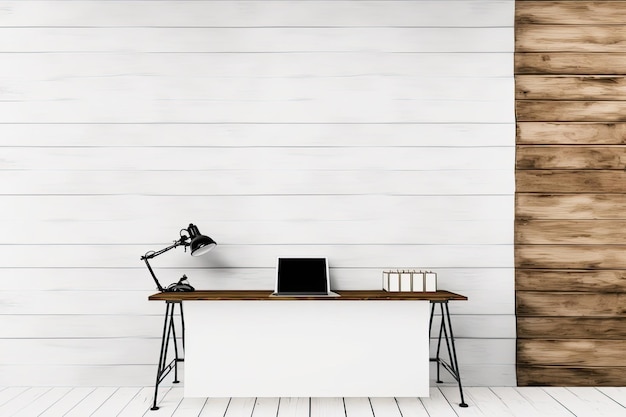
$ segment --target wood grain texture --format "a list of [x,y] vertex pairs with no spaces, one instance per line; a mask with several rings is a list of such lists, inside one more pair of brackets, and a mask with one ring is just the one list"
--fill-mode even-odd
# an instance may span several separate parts
[[550,100],[623,100],[626,96],[626,77],[617,75],[611,76],[573,76],[551,75],[518,75],[515,80],[515,89],[516,99],[520,100],[527,99]]
[[517,125],[517,145],[524,145],[619,145],[626,144],[626,123],[609,123],[575,122],[564,123],[554,122],[519,122]]
[[619,194],[594,194],[590,193],[570,194],[533,194],[519,193],[516,197],[516,207],[517,219],[523,220],[530,219],[609,219],[626,220],[626,214],[622,208],[626,206],[626,196]]
[[597,340],[593,339],[577,340],[553,340],[519,339],[517,357],[518,365],[569,366],[621,367],[626,366],[626,360],[623,354],[626,344],[626,340]]
[[517,314],[522,317],[533,316],[566,317],[593,317],[624,318],[626,315],[626,294],[622,293],[594,293],[590,292],[584,293],[562,292],[517,291],[516,295],[517,309]]
[[617,340],[623,341],[626,336],[626,318],[599,318],[577,317],[519,317],[517,320],[517,333],[519,339],[584,339]]
[[626,52],[626,30],[623,26],[599,25],[544,25],[518,24],[515,30],[515,48],[516,52],[588,52],[621,53]]
[[626,167],[626,147],[618,146],[603,147],[597,146],[568,146],[546,145],[537,146],[525,145],[521,145],[517,147],[516,159],[516,167],[521,170],[530,169],[570,169],[575,170],[579,169],[590,170],[598,169],[605,170],[615,169],[623,171]]
[[573,270],[543,269],[521,269],[517,268],[515,272],[516,276],[516,291],[562,291],[601,292],[626,292],[626,271],[622,270]]
[[626,241],[626,221],[622,220],[517,220],[515,226],[515,238],[518,243],[523,245],[562,244],[573,245],[580,244],[591,245],[596,244],[600,245],[621,244]]
[[626,112],[626,102],[622,101],[570,101],[560,100],[556,101],[550,100],[517,100],[516,107],[517,120],[521,122],[531,121],[532,122],[553,122],[557,121],[570,122],[619,122],[626,121],[625,110]]
[[626,269],[626,263],[623,258],[624,245],[526,245],[518,244],[515,251],[516,263],[517,268],[551,268],[562,269],[566,268],[583,269]]
[[572,367],[550,366],[520,366],[517,366],[517,374],[518,384],[524,386],[620,386],[626,378],[626,367]]
[[626,16],[626,2],[619,1],[517,1],[515,11],[515,21],[517,25],[528,24],[533,24],[537,25],[544,24],[575,25],[579,24],[588,25],[597,24],[601,25],[622,24]]
[[[584,75],[593,74],[613,74],[621,76],[624,72],[623,67],[623,63],[626,58],[626,53],[616,53],[594,52],[579,53],[575,52],[515,52],[515,74],[555,74],[559,75],[574,74]],[[518,0],[517,4],[521,4]]]
[[626,192],[626,173],[621,171],[599,170],[564,170],[560,171],[554,170],[518,170],[516,173],[516,188],[519,193],[570,193],[575,194],[604,193],[621,194]]

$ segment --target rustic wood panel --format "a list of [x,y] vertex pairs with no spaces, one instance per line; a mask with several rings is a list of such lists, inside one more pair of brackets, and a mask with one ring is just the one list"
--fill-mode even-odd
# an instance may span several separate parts
[[626,311],[622,306],[626,300],[626,265],[623,261],[624,214],[626,188],[620,186],[626,164],[623,145],[626,138],[624,111],[626,107],[626,84],[623,61],[626,56],[626,31],[622,25],[626,14],[626,1],[517,1],[515,63],[517,132],[515,242],[517,328],[518,332],[517,377],[519,385],[623,385],[626,378],[624,359]]
[[518,170],[516,173],[516,188],[519,193],[621,193],[626,193],[626,173],[621,171],[615,171],[597,170],[593,171],[577,170],[566,171],[542,170]]
[[624,170],[626,167],[626,147],[620,146],[601,147],[599,146],[567,146],[545,145],[538,146],[524,145],[518,145],[516,156],[516,167],[521,170],[528,169],[597,169],[608,170],[613,169]]
[[585,293],[575,292],[551,292],[519,291],[516,293],[517,311],[518,316],[581,317],[589,317],[626,318],[626,293],[597,293],[589,292]]
[[542,145],[554,145],[558,144],[569,145],[615,145],[626,144],[626,123],[602,123],[580,122],[563,123],[547,122],[521,122],[517,124],[517,145],[529,145],[533,144]]
[[525,245],[532,244],[536,245],[549,244],[566,244],[573,245],[577,244],[594,245],[623,244],[626,240],[626,221],[622,220],[517,220],[515,226],[515,238],[518,243]]
[[611,76],[596,76],[534,75],[518,75],[515,79],[515,89],[516,99],[535,99],[544,100],[548,99],[559,100],[622,100],[626,98],[626,77],[617,75]]
[[618,1],[518,1],[516,5],[516,24],[549,24],[570,25],[583,24],[585,25],[596,24],[606,25],[613,24],[621,25],[626,19],[626,2]]
[[626,121],[626,101],[581,101],[527,100],[516,100],[516,112],[518,121],[522,122],[529,121],[563,121],[586,122],[617,122]]
[[517,359],[519,365],[566,366],[586,366],[609,367],[626,367],[626,356],[624,352],[626,348],[626,340],[596,340],[592,339],[578,340],[553,340],[521,339],[517,342],[518,350]]
[[515,52],[605,52],[609,53],[616,52],[621,53],[626,52],[626,28],[622,26],[582,25],[543,25],[517,24],[515,32]]
[[585,339],[592,338],[605,340],[610,339],[622,340],[626,338],[626,318],[597,318],[575,317],[519,317],[517,321],[517,330],[518,338],[527,339]]
[[618,219],[622,220],[626,219],[626,196],[622,194],[532,194],[518,193],[516,197],[516,219]]
[[526,245],[518,244],[515,251],[516,265],[519,268],[547,268],[566,269],[570,268],[577,269],[626,269],[626,260],[623,255],[626,248],[624,245]]
[[621,386],[626,378],[626,367],[572,367],[550,366],[517,366],[517,378],[519,386]]
[[595,292],[626,292],[626,270],[578,270],[538,269],[518,269],[515,271],[516,277],[516,291],[572,291]]
[[626,53],[600,53],[592,52],[586,53],[564,52],[515,52],[515,74],[557,74],[561,75],[570,74],[578,74],[582,75],[593,74],[611,74],[622,75],[624,72],[623,63],[626,58]]

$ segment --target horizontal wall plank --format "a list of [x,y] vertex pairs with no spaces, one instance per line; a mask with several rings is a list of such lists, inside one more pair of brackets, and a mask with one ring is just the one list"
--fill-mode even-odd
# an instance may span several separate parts
[[[188,268],[199,267],[239,268],[254,267],[274,268],[277,256],[289,257],[308,256],[312,257],[329,256],[330,267],[385,268],[396,268],[408,265],[421,265],[425,268],[450,267],[481,268],[479,267],[506,268],[512,266],[513,250],[512,245],[360,245],[356,244],[345,245],[218,245],[208,256],[192,257],[182,253],[177,256],[161,256],[155,264],[164,267]],[[97,268],[124,267],[136,267],[139,262],[138,258],[149,250],[160,250],[164,245],[46,245],[30,244],[28,245],[6,245],[0,255],[0,263],[3,267],[28,268],[33,266],[33,253],[39,253],[37,267],[46,268],[80,267]]]
[[605,25],[544,25],[520,24],[515,27],[515,52],[596,52],[621,53],[626,52],[626,30],[623,26]]
[[548,270],[526,269],[516,269],[516,291],[559,291],[610,292],[626,292],[626,271],[622,270]]
[[[92,171],[123,171],[130,170],[157,171],[165,169],[210,171],[221,170],[256,170],[260,171],[307,170],[313,171],[346,170],[376,171],[396,167],[406,170],[505,170],[514,158],[515,151],[512,146],[502,147],[419,148],[405,147],[381,148],[377,147],[365,148],[316,147],[308,148],[297,147],[243,148],[196,148],[191,151],[187,148],[35,148],[28,151],[29,158],[24,158],[24,148],[3,148],[0,170],[53,170],[60,166],[67,170]],[[185,165],[177,167],[183,160]]]
[[83,100],[65,100],[61,98],[51,101],[22,101],[0,102],[0,123],[199,123],[362,123],[363,119],[375,123],[514,123],[513,101],[472,99],[460,101],[452,100],[443,101],[431,100],[393,99],[382,97],[384,91],[372,94],[350,94],[322,100],[313,100],[293,98],[286,100],[262,100],[220,101],[175,97],[169,99],[142,97],[135,100],[124,100],[116,102],[116,106],[107,106],[108,100],[100,100],[96,95]]
[[623,256],[624,245],[526,245],[518,244],[515,251],[516,265],[519,268],[558,268],[562,269],[567,268],[572,269],[626,269],[626,261]]
[[[160,326],[155,326],[154,331],[155,337],[146,339],[2,339],[3,351],[12,358],[11,365],[66,365],[70,366],[83,365],[144,365],[151,364],[156,367],[158,360],[160,344]],[[466,365],[482,364],[487,365],[506,365],[514,362],[514,351],[515,339],[470,339],[456,338],[456,345],[458,354]],[[432,340],[432,349],[436,349],[436,341]]]
[[518,120],[522,122],[527,121],[535,121],[533,122],[545,121],[549,122],[554,121],[595,122],[615,122],[626,121],[625,110],[626,112],[626,101],[569,101],[537,100],[518,100],[516,103],[516,112]]
[[626,367],[573,367],[551,366],[517,366],[517,381],[519,386],[621,386],[626,377]]
[[[163,324],[163,315],[140,315],[126,316],[122,319],[116,315],[45,315],[3,315],[3,320],[6,324],[3,328],[2,339],[78,339],[129,338],[137,339],[158,337]],[[506,315],[483,315],[479,314],[467,315],[451,314],[455,337],[464,338],[499,339],[508,338],[515,339],[515,318],[514,314]],[[435,316],[433,323],[433,329],[437,329],[439,325],[441,316]]]
[[346,124],[201,124],[82,124],[0,124],[0,146],[25,147],[61,147],[70,146],[93,147],[285,147],[349,147],[372,146],[385,147],[406,146],[417,147],[430,146],[450,147],[460,146],[514,146],[515,128],[514,123],[500,124],[373,124],[368,123]]
[[[87,365],[83,366],[51,365],[8,365],[2,364],[0,368],[0,386],[105,386],[120,387],[120,381],[124,381],[124,386],[149,386],[154,383],[155,365],[136,365],[102,366]],[[515,365],[464,365],[461,360],[460,369],[464,384],[471,386],[515,386]],[[172,383],[172,378],[166,378],[162,384],[164,393]],[[456,381],[446,375],[442,375],[445,382],[451,385]],[[179,372],[180,379],[184,382],[184,365]],[[434,367],[431,371],[431,384],[435,387],[434,374]]]
[[626,196],[621,194],[532,194],[519,193],[516,197],[516,211],[518,219],[617,219],[622,220],[626,219],[626,213],[621,209],[626,203]]
[[626,239],[626,221],[622,220],[518,220],[515,224],[515,239],[518,244],[528,245],[529,244],[541,245],[546,244],[567,244],[571,245],[580,244],[592,245],[593,244],[605,245],[614,244],[622,244]]
[[204,53],[237,52],[243,53],[262,52],[347,52],[363,50],[383,52],[513,52],[513,30],[509,27],[473,28],[422,28],[404,27],[400,28],[382,27],[355,28],[309,27],[273,27],[255,28],[243,27],[213,28],[163,28],[157,27],[129,28],[125,27],[115,28],[82,27],[78,28],[12,28],[0,27],[0,52],[135,52],[160,53],[175,52],[191,52]]
[[413,171],[395,170],[369,171],[365,170],[353,171],[340,170],[336,171],[260,171],[246,170],[224,171],[167,171],[168,167],[163,167],[164,171],[66,171],[62,170],[46,171],[0,171],[0,194],[13,195],[163,195],[176,196],[269,195],[350,195],[371,194],[394,195],[513,195],[514,172],[510,169],[500,171],[478,170],[439,171],[435,174],[431,171]]
[[626,347],[626,340],[596,340],[592,339],[570,340],[549,340],[519,339],[517,343],[518,348],[517,361],[518,365],[556,365],[564,367],[573,366],[591,366],[622,367],[626,366],[626,358],[623,353]]
[[[513,197],[497,195],[400,196],[386,195],[338,195],[318,196],[314,195],[256,196],[190,196],[106,195],[92,196],[25,195],[21,196],[0,196],[0,205],[3,209],[0,221],[20,221],[27,219],[43,222],[72,221],[111,222],[140,221],[153,222],[152,227],[159,227],[158,221],[168,225],[178,221],[162,238],[171,237],[190,221],[196,224],[209,235],[213,233],[205,225],[205,221],[247,221],[281,221],[285,222],[304,221],[385,221],[386,216],[404,224],[446,220],[452,222],[464,221],[513,220]],[[207,207],[211,208],[210,213],[205,212]],[[158,212],[150,208],[159,207]]]
[[[433,220],[427,219],[410,221],[398,228],[398,219],[388,217],[372,220],[347,220],[343,221],[310,219],[283,221],[266,221],[212,220],[199,216],[199,212],[188,212],[186,219],[193,219],[194,223],[202,225],[202,230],[213,238],[226,245],[283,245],[366,244],[389,245],[408,244],[421,245],[452,244],[456,245],[511,244],[513,237],[510,220],[477,220],[471,221]],[[153,222],[141,219],[118,221],[88,221],[80,222],[72,219],[37,221],[36,235],[22,233],[31,227],[35,219],[0,221],[0,227],[5,233],[0,236],[0,245],[5,244],[135,244],[139,241],[151,246],[178,236],[174,231],[188,224],[181,224],[180,213],[178,219]],[[620,238],[619,232],[609,232],[613,240]],[[141,238],[128,230],[142,230]],[[254,204],[253,198],[246,203]],[[80,231],[68,233],[72,229]]]
[[559,170],[518,170],[516,173],[516,188],[518,193],[584,193],[626,193],[626,173],[622,171],[600,170],[587,171],[583,170],[557,171]]
[[589,338],[593,339],[614,340],[622,340],[626,338],[626,319],[622,318],[598,318],[576,317],[519,317],[517,320],[517,332],[518,338],[525,339],[584,339]]
[[624,72],[621,64],[626,58],[626,53],[608,53],[604,52],[600,53],[593,52],[585,53],[559,52],[515,52],[515,74],[579,74],[583,75],[594,74],[615,74],[622,75]]
[[606,25],[615,24],[622,24],[626,18],[626,2],[620,1],[521,1],[516,3],[515,18],[516,24],[532,24],[543,25],[548,24],[571,25],[581,24],[585,25],[594,24]]
[[[372,1],[365,5],[349,1],[320,2],[312,4],[305,1],[238,1],[218,2],[178,1],[85,1],[78,3],[71,1],[49,1],[1,2],[0,25],[5,26],[83,27],[88,26],[123,27],[133,26],[212,27],[312,26],[434,26],[440,27],[469,26],[485,27],[510,25],[512,21],[513,5],[511,1],[439,1],[414,2],[396,1]],[[455,13],[450,13],[448,8],[454,8]]]
[[594,293],[550,292],[516,291],[517,317],[532,316],[565,317],[597,317],[622,318],[626,317],[626,294],[622,293]]
[[[3,275],[9,277],[2,288],[7,291],[141,291],[148,293],[154,290],[155,285],[145,265],[137,259],[136,266],[127,268],[77,268],[73,267],[49,269],[45,268],[2,268]],[[393,265],[388,268],[418,269],[422,268],[432,270],[438,274],[438,287],[463,294],[468,291],[487,287],[502,294],[501,298],[511,298],[514,290],[513,279],[513,268],[435,268],[417,264]],[[198,268],[184,267],[185,274],[189,276],[190,282],[198,289],[232,290],[243,289],[273,289],[275,279],[275,265],[264,268]],[[369,290],[382,288],[382,268],[344,268],[330,267],[331,288],[339,290]],[[178,280],[181,274],[180,268],[165,268],[161,266],[163,256],[188,256],[177,249],[170,255],[163,255],[151,263],[159,280],[166,284]],[[472,300],[457,305],[473,303]]]
[[515,91],[516,99],[521,100],[525,99],[544,100],[622,100],[626,99],[626,77],[619,75],[566,76],[560,75],[519,75],[515,77]]
[[[87,52],[73,52],[48,54],[30,53],[10,53],[6,62],[0,69],[0,78],[4,86],[16,83],[29,91],[27,81],[45,82],[49,87],[70,82],[96,86],[116,80],[103,81],[103,77],[118,77],[118,82],[127,89],[135,87],[128,81],[136,81],[137,88],[158,82],[165,86],[188,85],[192,79],[198,87],[203,87],[209,79],[214,84],[244,79],[262,81],[271,78],[284,78],[285,83],[292,78],[301,78],[305,80],[335,77],[343,77],[346,82],[351,78],[378,77],[375,84],[400,77],[416,77],[435,78],[448,77],[467,78],[513,77],[513,63],[510,53],[456,53],[452,52],[411,54],[383,53],[365,49],[342,54],[331,52],[300,52],[253,54],[224,53],[212,54],[178,52],[174,61],[170,54],[137,54],[123,51],[98,54]],[[16,93],[13,87],[4,93]]]
[[[267,77],[250,76],[237,78],[231,77],[209,77],[203,73],[180,77],[185,80],[173,82],[174,77],[161,77],[154,75],[147,80],[142,75],[85,76],[81,77],[37,80],[32,78],[20,79],[7,79],[3,84],[9,86],[3,96],[5,100],[21,105],[37,108],[39,102],[45,102],[61,111],[70,106],[84,104],[93,106],[107,102],[117,102],[125,108],[127,103],[153,108],[166,107],[170,101],[180,106],[188,106],[192,103],[212,111],[219,116],[218,104],[255,108],[260,103],[282,111],[288,105],[304,109],[321,104],[332,106],[334,101],[357,107],[362,111],[372,108],[381,109],[383,104],[402,110],[402,101],[460,102],[498,102],[508,104],[513,98],[514,81],[512,77],[473,77],[469,83],[468,78],[460,77],[373,75],[315,77],[309,76]],[[128,107],[129,117],[139,118],[140,114]],[[619,99],[619,90],[612,94]],[[315,65],[326,65],[323,61]],[[68,102],[63,107],[60,102]]]
[[615,145],[626,144],[626,123],[591,123],[587,122],[575,123],[525,122],[521,122],[517,124],[517,145],[530,145],[534,144],[541,145],[559,144],[570,145]]
[[521,145],[517,147],[516,158],[516,168],[521,170],[530,169],[600,169],[604,170],[615,169],[624,170],[626,167],[626,147],[618,146],[572,146],[540,145],[541,146]]

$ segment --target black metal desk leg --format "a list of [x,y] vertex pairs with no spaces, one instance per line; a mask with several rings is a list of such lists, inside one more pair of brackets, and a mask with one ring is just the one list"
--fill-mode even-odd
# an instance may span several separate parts
[[[177,363],[184,360],[178,356],[179,354],[176,337],[176,332],[174,318],[174,314],[175,304],[179,304],[181,312],[181,317],[183,328],[182,330],[184,338],[184,321],[182,317],[182,301],[166,301],[166,309],[161,344],[158,369],[156,377],[154,399],[151,410],[158,410],[157,402],[158,394],[158,388],[160,384],[173,368],[175,372],[173,383],[178,383]],[[167,356],[170,339],[172,339],[174,346],[175,357],[171,362],[167,363]]]
[[[459,366],[457,356],[455,343],[449,311],[448,305],[448,301],[434,301],[431,310],[430,326],[432,327],[432,321],[434,313],[434,303],[440,304],[441,316],[441,322],[439,330],[437,349],[436,353],[436,357],[430,360],[437,362],[437,383],[441,383],[440,374],[440,366],[443,366],[455,379],[458,383],[461,401],[459,407],[468,407],[464,400]],[[445,341],[449,359],[449,363],[443,360],[440,355],[441,352],[442,336]]]

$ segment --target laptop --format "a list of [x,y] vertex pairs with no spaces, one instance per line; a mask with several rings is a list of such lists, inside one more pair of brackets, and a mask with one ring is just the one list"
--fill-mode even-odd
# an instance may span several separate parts
[[276,271],[275,290],[272,296],[307,297],[307,296],[324,297],[339,297],[339,294],[330,291],[330,282],[329,269],[327,258],[296,258],[278,257],[277,262]]

